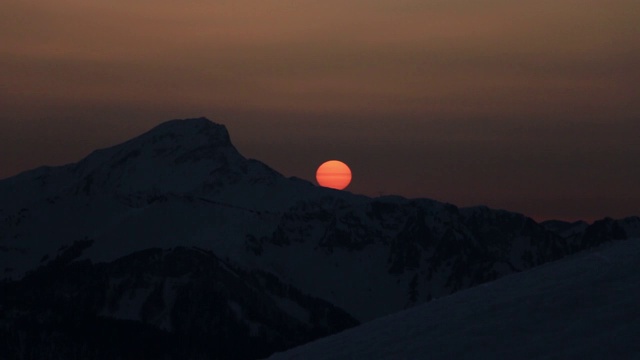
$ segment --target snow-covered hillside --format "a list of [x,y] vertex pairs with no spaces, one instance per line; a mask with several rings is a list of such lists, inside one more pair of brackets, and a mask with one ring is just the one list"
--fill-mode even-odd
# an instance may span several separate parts
[[640,351],[640,238],[612,243],[551,263],[447,296],[402,312],[387,316],[323,339],[274,355],[269,359],[391,359],[640,359]]

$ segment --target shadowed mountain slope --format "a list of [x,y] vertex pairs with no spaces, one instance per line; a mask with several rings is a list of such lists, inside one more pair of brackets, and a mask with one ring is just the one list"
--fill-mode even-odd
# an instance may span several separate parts
[[640,239],[611,243],[522,273],[511,275],[487,284],[462,291],[390,316],[383,317],[357,327],[271,357],[269,359],[455,359],[596,359],[608,358],[635,359],[640,352],[640,305],[640,273],[636,270],[640,259]]

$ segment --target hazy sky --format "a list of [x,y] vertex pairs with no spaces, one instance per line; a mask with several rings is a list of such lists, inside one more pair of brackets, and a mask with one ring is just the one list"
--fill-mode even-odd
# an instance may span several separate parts
[[481,204],[522,212],[537,219],[558,218],[571,220],[640,214],[640,4],[639,0],[295,0],[138,1],[70,0],[3,0],[0,4],[0,179],[43,164],[54,165],[77,161],[96,148],[114,145],[169,119],[203,116],[227,125],[235,145],[245,156],[260,159],[285,175],[313,180],[317,165],[334,157],[350,164],[355,178],[348,190],[369,195],[388,194],[431,198],[463,206]]

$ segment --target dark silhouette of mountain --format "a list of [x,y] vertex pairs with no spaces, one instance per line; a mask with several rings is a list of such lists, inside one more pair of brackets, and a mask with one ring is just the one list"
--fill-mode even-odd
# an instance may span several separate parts
[[[245,270],[234,268],[207,251],[195,248],[149,249],[131,254],[112,262],[95,264],[87,260],[74,261],[92,241],[77,241],[55,259],[19,281],[0,284],[3,296],[1,315],[8,326],[0,327],[3,340],[0,344],[1,353],[44,359],[184,358],[207,359],[213,358],[242,359],[265,357],[277,349],[281,350],[359,324],[351,316],[325,301],[306,295],[296,288],[281,282],[273,275],[256,270]],[[283,310],[279,302],[296,304]]]
[[[244,158],[232,145],[226,127],[201,118],[169,121],[125,143],[94,152],[80,162],[59,167],[43,167],[0,181],[0,276],[4,281],[0,305],[5,353],[19,359],[29,347],[34,358],[59,351],[99,359],[105,347],[114,348],[113,357],[128,357],[126,349],[145,358],[161,353],[170,358],[254,358],[486,282],[533,267],[606,242],[640,236],[640,218],[604,219],[593,224],[550,222],[540,224],[521,214],[481,207],[463,208],[426,199],[408,199],[390,196],[374,198],[318,187],[301,179],[285,177],[259,161]],[[126,327],[146,334],[142,344],[130,344]],[[105,336],[84,337],[91,328]],[[148,349],[144,342],[160,342],[164,345]]]

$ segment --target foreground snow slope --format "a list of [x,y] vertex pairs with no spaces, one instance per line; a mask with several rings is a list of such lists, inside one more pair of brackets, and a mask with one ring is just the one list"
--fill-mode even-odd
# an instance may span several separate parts
[[640,358],[640,253],[640,239],[613,242],[568,258],[447,296],[409,310],[378,319],[360,326],[271,357],[270,359],[522,359],[545,359],[550,358],[573,359],[597,358],[636,359]]

